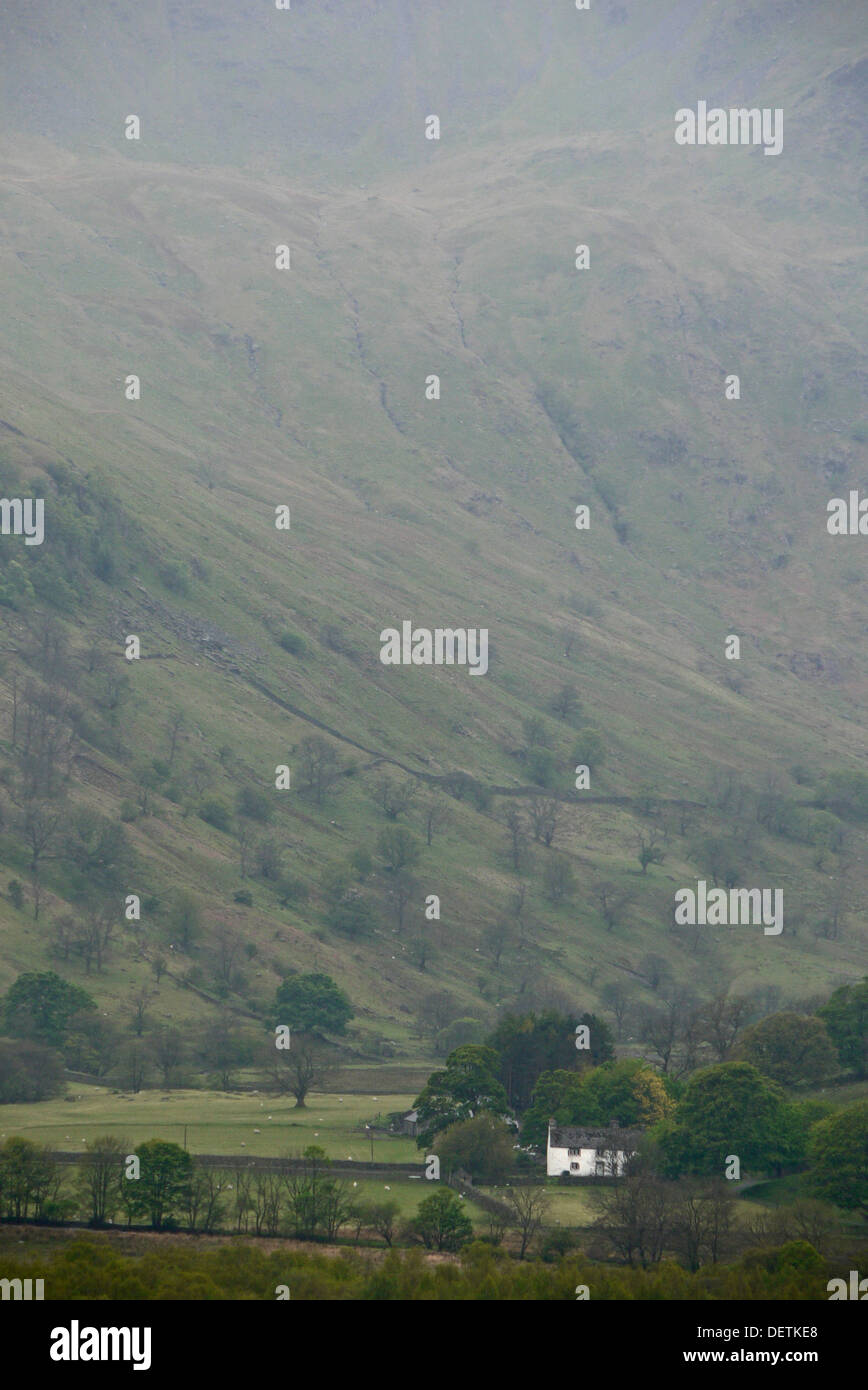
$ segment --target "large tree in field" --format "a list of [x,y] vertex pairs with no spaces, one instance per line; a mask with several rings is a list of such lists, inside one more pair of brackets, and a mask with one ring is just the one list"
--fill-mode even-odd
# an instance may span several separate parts
[[425,1088],[415,1101],[420,1126],[419,1147],[427,1146],[436,1134],[453,1124],[487,1111],[496,1115],[504,1115],[509,1109],[507,1095],[497,1075],[497,1054],[487,1047],[479,1044],[467,1044],[453,1051],[447,1059],[446,1068],[431,1075]]
[[0,1103],[38,1102],[63,1093],[65,1087],[63,1059],[58,1052],[30,1039],[0,1039]]
[[802,1082],[817,1082],[837,1071],[837,1055],[822,1019],[789,1012],[780,1012],[764,1019],[746,1030],[738,1046],[737,1054],[740,1059],[751,1063],[766,1075],[787,1087]]
[[422,1241],[427,1248],[439,1251],[457,1251],[473,1237],[472,1223],[459,1197],[447,1187],[442,1187],[420,1202],[416,1216],[410,1224],[413,1231]]
[[164,1229],[186,1204],[189,1185],[193,1175],[192,1156],[178,1144],[154,1139],[137,1146],[136,1154],[140,1162],[140,1175],[138,1179],[124,1177],[124,1183],[135,1183],[135,1205],[137,1210],[147,1216],[154,1231]]
[[62,1049],[70,1019],[80,1012],[96,1010],[96,1003],[87,992],[50,971],[20,975],[10,988],[3,1002],[3,1028],[9,1035],[21,1037],[31,1037],[52,1047]]
[[268,1045],[266,1059],[269,1088],[277,1094],[292,1094],[295,1098],[296,1108],[305,1108],[306,1096],[315,1086],[321,1089],[325,1081],[334,1071],[334,1058],[315,1038],[299,1033],[290,1033],[290,1047],[277,1049],[273,1042]]
[[828,1002],[816,1012],[825,1023],[842,1065],[853,1070],[861,1077],[868,1075],[868,976],[859,983],[845,985],[834,992]]
[[343,1034],[354,1012],[350,1001],[331,977],[321,973],[290,975],[277,987],[275,1022],[300,1031],[322,1030],[330,1033]]
[[844,1209],[858,1212],[868,1218],[868,1101],[861,1101],[819,1121],[812,1129],[808,1145],[809,1185],[818,1197]]
[[437,1140],[438,1155],[445,1172],[452,1172],[459,1168],[466,1170],[475,1183],[502,1182],[514,1167],[513,1132],[501,1119],[489,1113],[484,1113],[450,1126]]
[[747,1062],[727,1062],[703,1069],[693,1074],[678,1105],[674,1125],[667,1125],[660,1139],[668,1170],[673,1174],[684,1171],[721,1175],[728,1155],[739,1157],[742,1170],[766,1170],[774,1162],[777,1151],[776,1131],[783,1100],[781,1088]]

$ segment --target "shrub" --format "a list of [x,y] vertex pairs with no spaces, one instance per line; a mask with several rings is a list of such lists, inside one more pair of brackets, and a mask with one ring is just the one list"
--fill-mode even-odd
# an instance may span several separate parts
[[573,759],[574,765],[585,765],[594,770],[603,764],[605,755],[603,735],[596,728],[586,727],[579,730],[573,751]]
[[309,888],[303,879],[290,875],[283,875],[277,886],[277,895],[281,906],[286,907],[293,903],[306,901],[309,896]]
[[202,820],[222,831],[228,832],[231,827],[231,811],[224,801],[216,797],[209,797],[201,800],[198,814]]
[[307,646],[303,638],[299,635],[288,630],[282,633],[278,640],[281,647],[290,654],[297,656],[303,656],[307,649]]
[[182,596],[188,595],[190,591],[190,583],[188,574],[185,568],[177,562],[170,562],[162,567],[159,573],[160,580],[169,591]]
[[267,823],[271,819],[274,809],[274,802],[268,794],[256,786],[248,786],[240,789],[238,793],[236,802],[238,813],[261,823]]

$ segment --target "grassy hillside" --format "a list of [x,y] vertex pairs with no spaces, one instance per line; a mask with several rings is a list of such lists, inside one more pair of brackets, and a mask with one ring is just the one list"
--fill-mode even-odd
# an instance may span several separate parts
[[[62,821],[88,809],[123,827],[134,859],[122,887],[145,903],[140,923],[119,921],[101,969],[58,951],[55,923],[80,909],[59,826],[40,873],[45,897],[35,921],[26,837],[11,796],[0,835],[0,991],[24,971],[53,967],[87,987],[123,1028],[145,986],[149,1024],[196,1028],[227,1013],[257,1028],[287,970],[327,972],[357,1007],[348,1042],[357,1058],[430,1061],[444,1021],[470,1017],[489,1027],[504,1003],[598,1007],[604,985],[623,978],[650,1000],[644,956],[662,953],[685,985],[805,998],[865,973],[865,823],[822,809],[822,779],[864,764],[865,541],[826,534],[827,499],[865,485],[868,427],[860,417],[868,368],[858,314],[864,239],[863,127],[866,90],[858,5],[658,3],[539,10],[524,4],[296,4],[285,14],[261,5],[86,5],[73,14],[18,0],[4,7],[0,156],[0,261],[7,330],[0,345],[0,480],[5,495],[46,497],[46,543],[0,540],[0,753],[13,791],[22,753],[12,713],[28,680],[63,704],[62,725],[75,732]],[[712,872],[721,844],[741,883],[784,888],[785,931],[671,927],[673,892]],[[785,108],[784,153],[676,147],[672,113],[697,99]],[[490,628],[490,672],[382,666],[379,631],[401,623]],[[323,876],[361,849],[373,860],[353,881],[375,915],[372,933],[354,937],[328,924]],[[516,873],[503,817],[533,805],[541,739],[560,818],[552,847],[531,839]],[[376,846],[395,822],[418,837],[422,857],[402,888]],[[342,773],[320,799],[305,783],[305,739],[333,747]],[[602,735],[588,793],[574,791],[574,751],[587,727]],[[186,949],[177,939],[170,908],[180,890],[195,895],[202,923]],[[576,876],[575,894],[553,901],[545,865],[562,853]],[[396,822],[382,808],[382,777],[416,792]],[[606,883],[626,898],[618,922],[607,926],[599,904]],[[238,813],[243,788],[265,792],[268,820]],[[666,858],[640,871],[640,837],[656,837]],[[426,844],[426,810],[433,796],[450,814]],[[255,849],[275,842],[281,873],[261,874]],[[553,709],[563,687],[575,686],[580,709]],[[741,635],[741,661],[723,659],[727,634]],[[724,400],[728,372],[741,375],[741,401]],[[127,634],[140,636],[142,661],[123,659]],[[122,136],[129,112],[142,118],[140,142]],[[292,767],[292,790],[274,790],[279,764]],[[441,141],[424,140],[424,118],[441,118]],[[591,530],[575,530],[577,504],[591,506]],[[590,270],[574,269],[577,243],[591,247]],[[425,920],[427,894],[441,897],[441,920]],[[275,269],[276,245],[291,247],[291,270]],[[129,373],[141,378],[141,400],[124,399]],[[291,530],[274,527],[279,504],[291,506]],[[441,399],[425,399],[430,373],[441,377]],[[297,882],[281,906],[280,874]]]

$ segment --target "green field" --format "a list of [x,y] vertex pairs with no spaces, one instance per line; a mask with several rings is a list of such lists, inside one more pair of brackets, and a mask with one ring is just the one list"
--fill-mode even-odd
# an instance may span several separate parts
[[[295,1108],[294,1103],[254,1094],[235,1095],[219,1092],[183,1091],[167,1093],[145,1092],[130,1097],[101,1087],[78,1088],[72,1083],[68,1099],[25,1105],[6,1105],[0,1111],[1,1136],[20,1135],[58,1150],[81,1151],[97,1135],[112,1134],[128,1138],[132,1144],[156,1137],[183,1144],[193,1153],[279,1156],[300,1154],[308,1145],[320,1145],[330,1158],[371,1161],[371,1144],[363,1126],[379,1117],[384,1127],[387,1112],[410,1108],[412,1096],[310,1095],[305,1109]],[[386,1162],[422,1162],[422,1154],[411,1138],[378,1134],[373,1142],[375,1160]]]
[[[438,1187],[438,1183],[398,1175],[387,1179],[368,1179],[354,1180],[348,1177],[353,1186],[353,1195],[364,1202],[379,1202],[396,1201],[400,1210],[400,1219],[405,1220],[413,1217],[420,1202]],[[485,1231],[487,1224],[487,1214],[467,1197],[462,1203],[478,1231]]]

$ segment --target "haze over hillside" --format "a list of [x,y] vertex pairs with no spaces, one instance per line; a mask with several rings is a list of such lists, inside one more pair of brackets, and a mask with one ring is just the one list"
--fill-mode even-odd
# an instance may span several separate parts
[[[868,675],[865,538],[829,535],[827,501],[868,489],[864,312],[866,58],[862,4],[673,1],[531,5],[524,0],[363,3],[118,3],[6,0],[0,20],[0,266],[6,331],[0,344],[0,483],[5,497],[45,497],[45,544],[0,537],[0,747],[8,796],[0,838],[0,992],[24,970],[63,968],[121,1022],[165,958],[148,1011],[158,1023],[270,1018],[276,985],[288,971],[323,971],[341,984],[357,1010],[347,1042],[353,1055],[428,1061],[443,1028],[461,1019],[489,1028],[507,1003],[596,1008],[618,980],[652,1000],[655,955],[698,994],[771,988],[780,1000],[801,1000],[864,974],[867,794],[838,774],[863,772]],[[785,929],[672,927],[673,894],[699,879],[783,889]],[[783,110],[783,150],[676,145],[673,113],[699,102]],[[490,670],[382,665],[380,632],[402,624],[489,630]],[[94,910],[81,895],[88,874],[109,896],[140,895],[141,921],[118,920],[99,959],[56,925]],[[32,712],[61,812],[34,863],[21,709]],[[86,811],[124,829],[124,846],[103,854],[95,819],[71,849],[65,834]],[[418,862],[391,862],[382,835],[401,827],[418,841]],[[177,895],[194,895],[200,922],[183,943]],[[127,635],[140,637],[142,660],[124,660]],[[575,791],[575,766],[588,763],[591,788]],[[730,633],[741,637],[740,661],[723,655]],[[275,529],[277,506],[291,507],[291,529]],[[291,790],[274,789],[280,765],[292,770]],[[724,379],[735,373],[741,399],[725,399]]]

